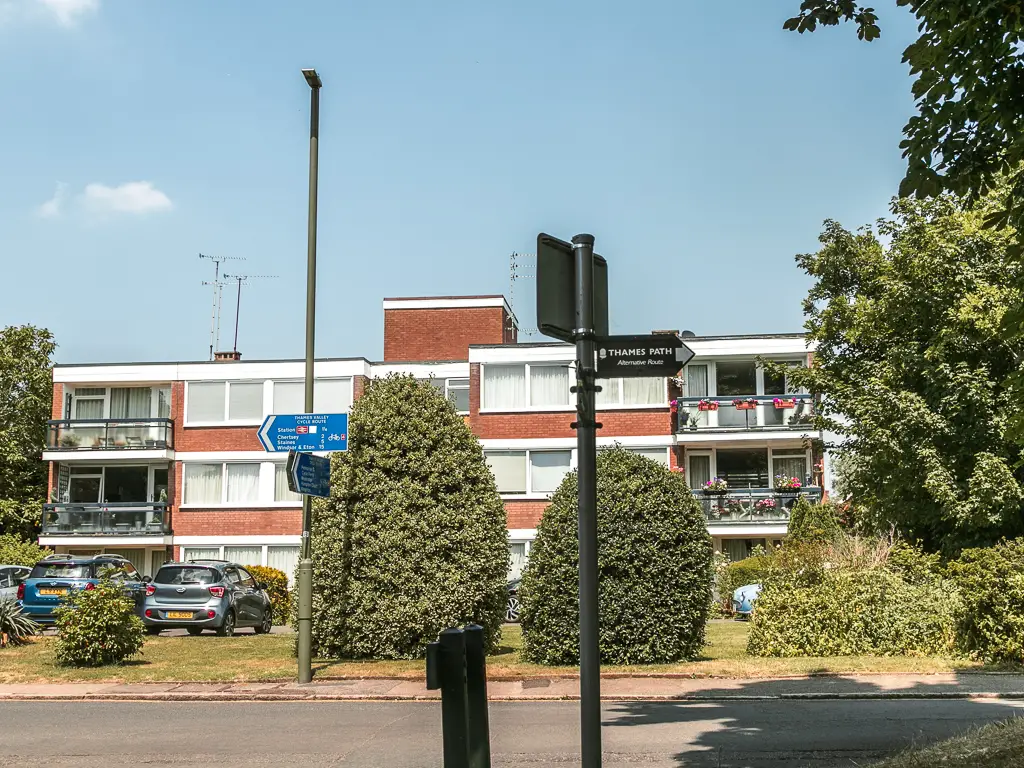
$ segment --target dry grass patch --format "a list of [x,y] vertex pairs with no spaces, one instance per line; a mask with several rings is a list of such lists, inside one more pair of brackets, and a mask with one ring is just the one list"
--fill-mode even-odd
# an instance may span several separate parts
[[873,768],[931,768],[938,766],[945,768],[1019,768],[1024,762],[1024,717],[1018,717],[1010,720],[985,726],[926,748],[912,749],[876,764]]

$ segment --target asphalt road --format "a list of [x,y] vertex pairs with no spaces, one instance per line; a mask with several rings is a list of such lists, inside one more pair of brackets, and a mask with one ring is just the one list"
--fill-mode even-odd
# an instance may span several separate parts
[[[435,703],[418,702],[304,703],[12,702],[0,702],[0,765],[24,768],[109,768],[113,766],[261,766],[319,768],[323,766],[387,766],[391,768],[440,767],[440,707]],[[773,701],[650,703],[610,703],[605,707],[604,766],[695,766],[715,768],[861,766],[900,747],[942,739],[973,725],[1024,713],[1024,702],[955,700]],[[578,705],[571,702],[509,702],[490,705],[494,766],[570,766],[578,763]]]

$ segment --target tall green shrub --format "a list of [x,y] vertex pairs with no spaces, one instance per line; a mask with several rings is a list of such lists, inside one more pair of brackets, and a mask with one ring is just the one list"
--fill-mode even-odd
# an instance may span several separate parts
[[801,495],[792,508],[788,530],[788,540],[796,543],[819,542],[831,542],[840,536],[841,530],[835,508],[829,504],[812,504],[805,495]]
[[48,549],[41,547],[33,541],[29,541],[13,534],[0,534],[0,564],[7,565],[19,565],[27,567],[31,567],[53,551]]
[[265,585],[267,594],[271,602],[274,624],[287,624],[289,615],[289,599],[288,576],[285,572],[275,568],[263,566],[245,566],[256,581]]
[[1024,659],[1024,539],[1008,540],[991,547],[965,550],[959,559],[949,564],[949,571],[962,596],[963,604],[957,618],[958,641],[962,651],[970,656],[987,661],[1023,663]]
[[[656,462],[619,448],[599,453],[597,461],[599,617],[601,662],[615,664],[670,662],[695,657],[703,647],[710,602],[712,571],[712,547],[703,512],[682,478]],[[569,473],[558,488],[540,523],[520,589],[525,659],[544,664],[575,664],[579,660],[578,611],[577,474]]]
[[103,577],[92,590],[73,590],[61,605],[55,609],[56,627],[59,631],[55,653],[58,664],[73,666],[98,666],[121,663],[140,653],[144,642],[144,628],[141,620],[134,613],[134,603],[122,585]]
[[353,407],[349,422],[349,451],[332,455],[332,498],[314,508],[314,590],[313,635],[316,652],[322,656],[364,658],[417,658],[444,628],[476,622],[484,627],[487,650],[496,648],[507,599],[506,584],[509,562],[505,510],[477,439],[448,400],[433,387],[404,375],[373,380]]

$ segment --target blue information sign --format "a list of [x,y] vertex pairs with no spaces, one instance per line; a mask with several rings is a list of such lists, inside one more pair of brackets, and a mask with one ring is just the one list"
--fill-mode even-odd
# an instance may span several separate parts
[[307,453],[293,453],[289,454],[288,471],[290,488],[293,492],[320,497],[330,497],[330,459]]
[[294,414],[290,415],[271,415],[266,418],[257,435],[265,450],[269,452],[279,452],[296,451],[304,452],[323,451],[347,451],[348,414]]

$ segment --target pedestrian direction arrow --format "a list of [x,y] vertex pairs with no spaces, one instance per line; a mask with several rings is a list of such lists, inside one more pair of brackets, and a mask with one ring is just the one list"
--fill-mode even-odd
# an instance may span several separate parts
[[292,414],[290,415],[271,415],[266,418],[258,433],[259,440],[267,452],[300,451],[304,452],[323,451],[347,451],[348,431],[348,414]]
[[694,357],[694,352],[675,334],[650,334],[646,335],[615,336],[599,337],[597,341],[597,373],[599,377],[669,377],[677,375],[681,368]]

